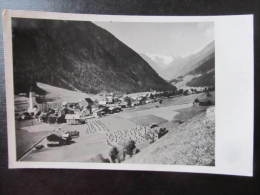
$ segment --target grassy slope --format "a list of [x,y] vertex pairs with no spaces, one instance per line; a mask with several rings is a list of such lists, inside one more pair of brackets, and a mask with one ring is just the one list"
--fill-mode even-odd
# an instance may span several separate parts
[[200,74],[204,74],[210,71],[210,70],[214,70],[215,68],[215,58],[214,54],[211,54],[209,58],[210,59],[208,59],[198,67],[193,70],[187,74],[195,74],[193,75]]
[[169,133],[148,147],[143,150],[138,154],[132,158],[127,160],[125,163],[144,163],[163,164],[196,165],[214,165],[215,128],[214,111],[210,118],[206,116],[206,112],[202,112],[184,123],[173,129],[171,129]]
[[81,99],[88,97],[93,98],[97,97],[97,96],[92,94],[76,91],[66,89],[57,87],[42,83],[38,82],[37,85],[39,88],[47,92],[45,97],[47,101],[54,102],[60,102],[64,101],[73,102],[78,101]]

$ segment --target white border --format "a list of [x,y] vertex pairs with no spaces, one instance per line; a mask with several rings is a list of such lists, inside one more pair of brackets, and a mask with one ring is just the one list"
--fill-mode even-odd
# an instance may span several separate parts
[[[5,69],[8,133],[9,168],[57,168],[80,169],[99,169],[122,170],[166,171],[221,174],[251,176],[253,175],[253,15],[223,16],[126,16],[74,14],[48,12],[8,10],[3,11]],[[117,164],[95,163],[59,162],[16,162],[16,155],[15,125],[14,112],[13,73],[11,17],[24,18],[53,19],[64,20],[85,21],[130,22],[156,22],[160,23],[183,22],[215,22],[215,52],[216,65],[215,69],[216,75],[216,146],[215,150],[216,154],[216,167],[198,166],[176,165],[133,164]]]

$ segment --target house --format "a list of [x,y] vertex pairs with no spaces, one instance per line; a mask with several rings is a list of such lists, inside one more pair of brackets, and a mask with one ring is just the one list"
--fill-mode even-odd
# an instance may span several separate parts
[[152,103],[154,101],[150,99],[148,99],[144,102],[147,104]]
[[126,108],[128,105],[128,103],[124,101],[121,101],[118,105],[122,108]]
[[93,112],[93,116],[97,118],[102,117],[103,113],[103,109],[95,109]]
[[106,100],[108,104],[113,104],[114,102],[114,97],[112,96],[108,96],[107,95]]
[[193,102],[193,105],[198,106],[209,106],[213,105],[213,102],[209,99],[208,98],[200,99],[196,98]]
[[100,105],[106,105],[107,103],[107,101],[105,100],[101,100],[97,103]]
[[82,122],[81,118],[79,114],[66,114],[65,117],[66,123],[72,125],[82,124]]
[[132,108],[134,106],[136,106],[140,104],[140,102],[136,100],[132,101],[131,104]]

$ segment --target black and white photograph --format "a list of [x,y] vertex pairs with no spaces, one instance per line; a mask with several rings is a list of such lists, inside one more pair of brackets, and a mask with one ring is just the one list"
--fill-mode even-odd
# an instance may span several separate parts
[[194,166],[214,168],[216,164],[216,145],[215,104],[219,105],[214,96],[219,94],[215,87],[216,81],[215,70],[217,66],[215,57],[216,47],[215,24],[214,20],[177,20],[173,21],[129,20],[95,20],[92,15],[89,20],[76,20],[52,18],[45,18],[11,17],[10,24],[11,29],[12,73],[11,77],[13,102],[14,131],[10,134],[15,137],[15,143],[9,143],[14,146],[15,156],[14,161],[20,163],[56,163],[55,168],[59,167],[57,163],[82,163],[86,166],[95,164],[107,166],[113,165],[113,169],[122,164],[126,166],[145,165],[168,166]]
[[215,120],[214,116],[215,94],[214,85],[215,81],[214,40],[214,22],[204,22],[168,23],[100,22],[30,19],[12,18],[14,80],[17,160],[22,161],[94,162],[109,163],[141,163],[195,165],[214,166],[214,160]]

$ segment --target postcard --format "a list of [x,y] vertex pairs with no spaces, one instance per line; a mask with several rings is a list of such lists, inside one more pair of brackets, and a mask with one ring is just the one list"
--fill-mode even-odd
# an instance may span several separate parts
[[132,170],[205,173],[253,176],[253,78],[253,15],[215,16],[137,16],[76,14],[11,10],[3,10],[6,95],[7,104],[9,168],[54,168]]

